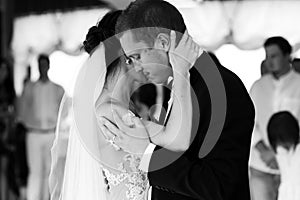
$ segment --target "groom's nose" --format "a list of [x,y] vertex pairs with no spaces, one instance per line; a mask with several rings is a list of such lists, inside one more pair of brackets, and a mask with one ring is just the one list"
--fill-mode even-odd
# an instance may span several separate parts
[[134,68],[136,71],[137,72],[141,72],[143,69],[141,65],[135,64],[134,63]]

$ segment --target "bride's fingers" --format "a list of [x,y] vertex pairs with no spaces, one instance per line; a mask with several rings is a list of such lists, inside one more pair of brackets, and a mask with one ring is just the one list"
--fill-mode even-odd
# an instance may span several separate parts
[[124,143],[122,138],[120,136],[116,135],[109,130],[106,126],[102,125],[101,124],[100,128],[103,134],[106,139],[106,141],[112,145],[116,151],[118,151],[122,149]]
[[122,149],[124,147],[123,144],[123,140],[118,137],[116,137],[113,141],[113,145],[112,143],[113,146],[117,151]]
[[[185,45],[186,45],[186,43],[188,39],[188,34],[187,29],[182,36],[179,42],[178,41],[178,45],[176,47],[177,48],[181,47]],[[173,49],[175,52],[175,48]],[[175,34],[175,31],[174,32]]]
[[117,136],[111,132],[106,126],[102,125],[100,125],[100,128],[103,135],[107,141],[109,141],[113,139],[113,138]]
[[199,47],[200,48],[198,44],[194,42],[194,50],[198,55],[199,51]]
[[186,29],[180,41],[180,43],[185,44],[187,42],[189,35],[187,30]]
[[193,42],[192,45],[193,43],[193,48],[194,52],[198,52],[198,45],[194,40]]
[[115,134],[117,134],[120,130],[110,121],[104,117],[100,117],[100,118],[99,120],[101,124],[106,126],[109,130]]
[[175,48],[176,44],[176,34],[174,30],[171,30],[170,35],[170,51],[173,52]]
[[193,39],[190,35],[187,40],[186,45],[192,49],[193,49]]
[[197,57],[199,54],[199,56],[203,53],[204,49],[199,46],[201,45],[197,45]]
[[120,130],[126,132],[124,133],[129,132],[129,127],[126,125],[125,125],[123,121],[119,115],[115,110],[112,111],[113,115],[113,118],[115,121],[117,125]]

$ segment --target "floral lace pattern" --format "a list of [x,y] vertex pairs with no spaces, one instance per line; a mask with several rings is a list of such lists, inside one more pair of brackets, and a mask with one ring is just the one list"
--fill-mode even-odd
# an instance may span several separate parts
[[140,170],[138,168],[140,162],[140,158],[134,155],[128,154],[122,158],[124,162],[120,163],[118,169],[121,173],[117,174],[111,173],[108,169],[104,168],[102,169],[105,176],[107,180],[108,190],[112,187],[114,187],[124,182],[126,184],[124,184],[128,189],[126,192],[126,198],[129,200],[141,200],[145,199],[145,193],[147,192],[148,182],[147,173]]
[[[113,172],[102,165],[102,170],[107,186],[107,191],[110,192],[113,188],[118,186],[122,183],[125,188],[126,192],[124,194],[124,199],[126,195],[126,200],[146,200],[145,196],[147,193],[149,185],[147,173],[139,169],[139,165],[141,160],[138,156],[131,154],[126,154],[123,158],[122,162],[119,163],[117,169],[118,172]],[[134,122],[133,122],[132,118],[135,117],[134,113],[128,110],[127,114],[123,115],[122,118],[123,122],[129,126],[134,126]]]

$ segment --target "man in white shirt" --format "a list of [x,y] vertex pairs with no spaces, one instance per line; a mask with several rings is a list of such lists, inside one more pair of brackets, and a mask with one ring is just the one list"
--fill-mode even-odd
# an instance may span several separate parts
[[292,49],[287,40],[281,37],[271,37],[263,44],[266,52],[266,60],[270,73],[263,76],[254,83],[250,91],[250,96],[251,96],[256,108],[256,121],[252,139],[250,163],[250,168],[251,176],[250,181],[252,197],[255,200],[276,200],[279,181],[279,173],[275,155],[270,146],[267,134],[267,124],[272,114],[277,112],[286,110],[291,112],[299,121],[300,113],[300,75],[295,72],[291,67],[290,62],[290,56]]
[[28,132],[26,139],[27,152],[29,171],[29,175],[27,185],[27,200],[49,200],[48,178],[50,170],[50,164],[51,160],[50,153],[51,148],[54,138],[54,133],[57,121],[58,112],[61,100],[65,89],[49,80],[48,73],[50,61],[47,55],[39,55],[38,61],[40,76],[39,81],[27,83],[22,94],[21,111],[21,119],[27,128]]

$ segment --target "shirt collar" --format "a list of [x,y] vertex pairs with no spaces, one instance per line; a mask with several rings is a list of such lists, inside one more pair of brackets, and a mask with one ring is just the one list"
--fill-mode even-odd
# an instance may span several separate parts
[[277,79],[275,79],[272,75],[273,80],[276,82],[280,82],[290,79],[290,77],[292,77],[294,73],[293,70],[294,69],[289,69],[291,70],[287,73],[283,75]]
[[[171,76],[170,75],[167,81],[168,86],[173,80],[174,78]],[[173,87],[173,83],[172,82],[172,87]]]

